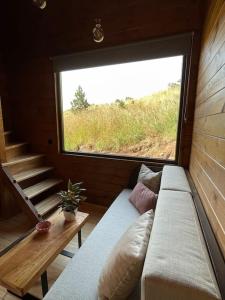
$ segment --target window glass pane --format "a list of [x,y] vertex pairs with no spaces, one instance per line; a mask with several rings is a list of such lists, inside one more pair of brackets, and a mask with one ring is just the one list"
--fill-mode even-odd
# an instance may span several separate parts
[[175,156],[178,124],[183,56],[172,57],[97,67],[61,72],[61,77],[63,118],[64,151],[79,152],[154,158],[175,160]]

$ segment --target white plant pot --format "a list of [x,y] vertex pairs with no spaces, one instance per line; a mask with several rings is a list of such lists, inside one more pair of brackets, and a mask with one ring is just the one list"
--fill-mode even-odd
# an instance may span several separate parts
[[74,213],[69,212],[65,211],[63,211],[64,217],[66,221],[70,222],[75,220],[76,214],[78,210],[78,209],[79,208],[75,209]]

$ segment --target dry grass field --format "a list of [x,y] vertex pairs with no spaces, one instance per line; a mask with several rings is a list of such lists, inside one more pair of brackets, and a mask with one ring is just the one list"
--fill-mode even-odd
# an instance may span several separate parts
[[133,156],[142,156],[173,159],[175,154],[178,114],[179,108],[180,84],[171,84],[167,89],[139,99],[126,98],[125,100],[118,100],[111,104],[91,105],[86,109],[74,111],[68,110],[64,112],[64,138],[65,150],[70,151],[96,152],[105,153],[121,154]]

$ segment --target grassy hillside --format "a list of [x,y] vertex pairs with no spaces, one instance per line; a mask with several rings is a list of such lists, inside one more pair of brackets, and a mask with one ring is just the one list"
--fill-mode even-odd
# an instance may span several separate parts
[[[77,150],[92,152],[116,153],[132,155],[174,158],[179,103],[180,85],[172,85],[165,90],[140,99],[131,99],[118,103],[99,105],[92,105],[86,109],[74,113],[69,110],[64,113],[64,132],[65,150],[72,151],[79,151]],[[165,151],[168,147],[169,145],[169,149]]]

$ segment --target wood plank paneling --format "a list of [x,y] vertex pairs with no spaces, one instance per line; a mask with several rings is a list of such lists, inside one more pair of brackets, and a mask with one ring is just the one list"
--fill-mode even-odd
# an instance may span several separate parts
[[225,168],[225,151],[221,151],[221,149],[225,149],[225,139],[223,139],[216,137],[203,134],[195,132],[195,134],[193,137],[193,144],[198,146],[201,150],[201,152],[204,151],[215,160],[219,164]]
[[225,27],[224,25],[225,23],[225,18],[224,14],[225,12],[224,1],[218,0],[213,0],[210,8],[211,14],[209,12],[207,20],[207,24],[205,27],[203,35],[202,54],[200,60],[199,78],[200,80],[202,74],[205,72],[208,65],[212,60],[216,54],[223,43],[223,39]]
[[224,123],[225,117],[225,113],[220,113],[222,114],[217,114],[215,115],[198,118],[195,119],[194,128],[194,130],[198,132],[198,131],[211,135],[223,138],[225,138],[225,121]]
[[[215,187],[207,178],[206,174],[200,169],[199,168],[199,164],[195,162],[197,161],[193,159],[192,158],[190,165],[190,167],[192,171],[192,177],[195,183],[195,185],[201,198],[204,207],[213,229],[219,245],[223,253],[224,246],[225,240],[225,233],[223,225],[219,222],[221,217],[223,221],[224,213],[224,205],[222,208],[223,215],[217,207],[218,204],[215,200],[217,196],[213,192],[215,188]],[[221,203],[223,204],[222,200]],[[220,198],[219,201],[221,200]]]
[[206,69],[202,75],[203,76],[200,76],[198,84],[198,92],[200,92],[203,88],[205,83],[210,81],[211,77],[212,76],[224,65],[223,54],[225,50],[225,43],[223,43],[221,47],[214,57],[213,58],[211,62],[207,65]]
[[199,70],[194,126],[190,167],[190,172],[200,196],[208,217],[218,241],[222,252],[225,258],[225,80],[224,82],[225,74],[225,2],[218,0],[212,2],[205,24]]
[[222,90],[218,92],[214,95],[205,101],[199,104],[200,103],[196,103],[195,113],[195,117],[197,118],[211,115],[220,113],[225,112],[225,89],[222,89]]
[[225,219],[223,218],[225,209],[225,203],[224,198],[204,169],[200,164],[197,159],[193,159],[192,162],[192,166],[195,171],[195,178],[197,179],[199,186],[201,186],[206,196],[203,200],[203,205],[211,207],[212,210],[214,215],[215,215],[216,221],[221,228],[217,228],[222,232],[225,232],[224,228],[225,224]]
[[209,82],[205,82],[207,83],[202,90],[197,96],[197,103],[200,103],[205,101],[212,96],[221,90],[225,88],[224,75],[225,77],[225,66],[223,66],[212,78]]
[[225,170],[225,168],[218,164],[216,160],[213,159],[209,156],[203,151],[199,150],[199,148],[195,146],[195,144],[194,143],[192,151],[194,156],[199,163],[199,161],[201,162],[201,166],[209,177],[210,179],[213,178],[213,182],[220,192],[224,199],[224,205],[225,203],[225,199],[223,195],[225,195],[225,190],[224,177],[223,177]]
[[220,15],[221,8],[224,2],[224,0],[209,0],[207,4],[208,9],[207,14],[206,16],[208,21],[208,25],[205,29],[203,33],[203,39],[205,39],[209,37],[210,36],[210,32],[216,20],[219,18],[219,13]]

